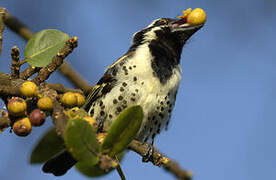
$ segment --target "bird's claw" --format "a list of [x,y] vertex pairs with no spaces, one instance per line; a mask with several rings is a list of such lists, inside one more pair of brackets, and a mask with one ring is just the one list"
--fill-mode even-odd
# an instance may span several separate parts
[[143,154],[142,161],[142,162],[146,162],[153,161],[154,148],[152,144],[147,144],[148,146],[147,152],[144,156]]

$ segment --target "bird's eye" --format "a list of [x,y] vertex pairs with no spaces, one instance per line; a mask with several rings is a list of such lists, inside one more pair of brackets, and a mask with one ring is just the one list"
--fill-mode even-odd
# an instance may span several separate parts
[[167,20],[166,19],[162,19],[158,21],[161,23],[167,23]]

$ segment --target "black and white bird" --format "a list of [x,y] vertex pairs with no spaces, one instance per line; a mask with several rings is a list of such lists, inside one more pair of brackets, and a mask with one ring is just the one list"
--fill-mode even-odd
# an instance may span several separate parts
[[[117,116],[121,112],[127,107],[133,105],[139,105],[143,108],[144,118],[140,129],[136,136],[138,140],[146,142],[150,140],[153,142],[155,136],[168,126],[173,108],[175,103],[177,92],[181,78],[181,73],[180,60],[183,46],[189,38],[203,26],[203,24],[197,25],[189,25],[182,19],[177,19],[164,18],[155,20],[145,28],[133,35],[132,43],[127,53],[121,57],[111,65],[108,68],[103,76],[99,81],[87,98],[85,108],[89,113],[93,117],[101,124],[104,130],[108,129]],[[64,151],[58,156],[48,161],[44,166],[42,171],[56,175],[62,175],[76,163],[68,152]]]

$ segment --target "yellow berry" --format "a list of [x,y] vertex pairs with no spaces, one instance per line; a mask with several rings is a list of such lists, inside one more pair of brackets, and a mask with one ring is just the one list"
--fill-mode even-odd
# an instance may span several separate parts
[[27,107],[27,105],[24,99],[17,97],[13,97],[9,100],[8,104],[8,108],[7,106],[9,114],[16,117],[21,116],[23,116],[25,114]]
[[42,109],[40,110],[51,111],[53,108],[53,104],[52,100],[48,97],[43,97],[39,99],[37,103],[38,108]]
[[79,107],[83,105],[85,101],[85,98],[82,94],[78,93],[74,93],[77,99],[77,106],[79,106]]
[[29,119],[30,118],[24,117],[26,118],[23,118],[17,121],[13,124],[13,129],[14,133],[18,135],[19,136],[27,136],[29,133],[30,135],[30,133],[32,129],[31,123]]
[[27,97],[31,97],[35,95],[37,88],[37,86],[34,82],[30,81],[25,81],[25,82],[21,84],[20,91],[23,95]]
[[199,8],[197,8],[193,10],[192,11],[189,15],[188,13],[187,22],[187,23],[191,25],[197,25],[205,23],[207,16],[203,9]]
[[75,94],[76,93],[68,92],[66,94],[65,92],[62,96],[61,100],[62,104],[68,107],[72,107],[77,105],[77,98]]
[[96,121],[93,117],[87,116],[82,118],[87,121],[92,127],[95,127],[96,123]]

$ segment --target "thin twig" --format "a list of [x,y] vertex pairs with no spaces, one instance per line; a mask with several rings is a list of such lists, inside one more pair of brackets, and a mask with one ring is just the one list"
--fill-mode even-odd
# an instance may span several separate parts
[[[189,171],[181,169],[177,162],[173,161],[159,152],[155,147],[154,149],[153,158],[149,160],[151,161],[153,165],[160,166],[161,166],[166,170],[175,175],[178,179],[185,180],[191,180],[192,176],[192,173]],[[129,145],[129,149],[132,150],[142,156],[145,156],[148,152],[148,148],[149,148],[148,144],[139,142],[140,141],[133,140]]]
[[116,168],[117,171],[121,179],[122,180],[126,180],[126,177],[125,177],[120,165],[119,164]]
[[48,78],[53,72],[57,70],[63,62],[64,59],[72,52],[75,47],[77,47],[78,38],[76,37],[74,37],[70,39],[65,43],[65,45],[57,54],[47,66],[42,68],[39,72],[38,75],[32,80],[37,84],[39,84],[43,82],[48,79]]
[[2,42],[3,38],[4,26],[4,21],[6,13],[6,9],[1,7],[0,8],[0,55],[2,51]]
[[[126,178],[120,165],[120,163],[118,163],[118,165],[117,164],[116,169],[121,179],[122,180],[126,180]],[[117,161],[118,162],[120,161],[118,159],[116,155],[115,158]]]
[[16,46],[14,46],[11,50],[12,63],[11,64],[11,77],[12,79],[16,79],[19,78],[20,67],[19,56],[19,48]]
[[35,67],[29,66],[29,67],[24,70],[24,71],[20,73],[19,78],[20,76],[20,79],[26,80],[32,76],[34,74],[38,72],[40,72],[38,71],[42,68],[40,67]]
[[21,66],[26,63],[27,63],[27,60],[25,58],[23,61],[22,59],[19,63],[20,67]]

